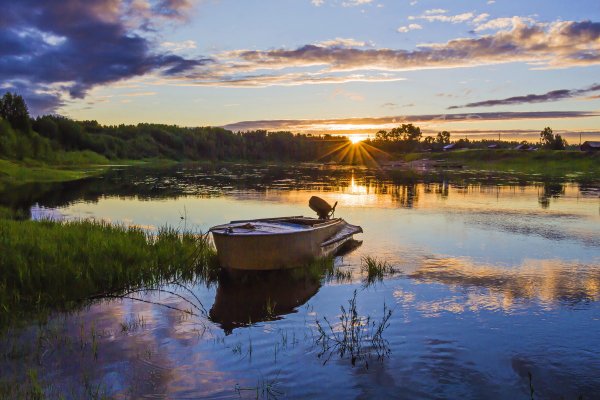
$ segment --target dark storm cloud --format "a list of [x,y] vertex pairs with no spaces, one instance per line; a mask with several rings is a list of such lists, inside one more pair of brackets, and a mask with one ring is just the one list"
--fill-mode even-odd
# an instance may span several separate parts
[[[31,102],[37,92],[37,97],[60,96],[61,91],[67,90],[72,97],[82,98],[91,87],[145,74],[152,71],[158,71],[167,76],[179,74],[211,61],[207,59],[188,59],[172,54],[158,54],[152,51],[150,40],[135,32],[136,27],[132,23],[143,21],[146,26],[151,19],[181,19],[190,6],[190,2],[186,0],[163,0],[151,2],[134,2],[123,0],[90,0],[86,1],[68,0],[62,1],[20,0],[3,2],[0,20],[0,81],[6,87],[25,88],[26,101]],[[58,97],[55,102],[45,101],[31,106],[33,113],[52,111],[52,106],[60,103]],[[147,6],[140,10],[140,4]]]
[[489,100],[448,107],[448,109],[454,109],[472,107],[486,107],[502,105],[528,104],[533,103],[549,102],[572,98],[595,92],[600,91],[600,85],[597,84],[584,89],[569,89],[556,90],[541,94],[531,94],[523,96],[515,96],[510,98]]

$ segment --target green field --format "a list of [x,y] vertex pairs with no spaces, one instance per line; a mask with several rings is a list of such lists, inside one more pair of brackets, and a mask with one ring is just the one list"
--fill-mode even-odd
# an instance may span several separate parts
[[70,167],[51,165],[47,165],[42,163],[26,162],[18,162],[0,159],[0,189],[5,185],[10,184],[12,185],[33,182],[57,182],[75,180],[85,178],[99,173],[105,170],[105,167],[88,165],[86,166],[68,166]]
[[435,160],[442,165],[461,165],[465,168],[489,171],[552,175],[560,176],[570,174],[600,174],[600,153],[588,153],[577,151],[555,151],[549,150],[529,151],[507,150],[486,150],[461,150],[439,153],[418,153],[406,155],[405,161],[409,161],[421,159],[430,159]]

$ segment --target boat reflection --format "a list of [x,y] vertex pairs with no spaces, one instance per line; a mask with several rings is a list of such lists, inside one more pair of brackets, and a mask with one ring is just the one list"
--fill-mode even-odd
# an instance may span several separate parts
[[[255,323],[278,320],[288,314],[293,313],[315,295],[326,280],[334,277],[336,268],[334,259],[330,258],[316,261],[305,267],[283,270],[261,271],[244,271],[240,270],[223,272],[220,277],[213,305],[209,312],[209,319],[220,326],[228,336],[235,328],[249,326]],[[336,254],[340,256],[346,255],[362,245],[362,241],[352,240],[345,244]]]
[[248,326],[254,323],[281,319],[284,315],[292,313],[316,294],[321,286],[321,276],[315,276],[310,273],[296,270],[291,270],[236,272],[235,275],[226,274],[221,278],[217,289],[214,303],[209,313],[210,320],[220,325],[226,334],[230,334],[234,328]]

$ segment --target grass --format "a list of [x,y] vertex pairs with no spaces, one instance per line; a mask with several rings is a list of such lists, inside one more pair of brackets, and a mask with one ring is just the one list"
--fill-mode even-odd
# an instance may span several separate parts
[[98,174],[105,169],[101,167],[89,167],[68,168],[57,166],[50,166],[35,162],[31,163],[17,162],[0,159],[0,189],[6,185],[13,185],[34,182],[61,182],[81,179]]
[[367,285],[382,281],[385,275],[392,274],[397,272],[395,268],[385,260],[380,260],[374,257],[367,256],[361,259],[361,271],[367,274],[366,281]]
[[117,226],[102,222],[84,221],[62,222],[48,221],[15,221],[0,218],[0,326],[26,313],[58,309],[67,310],[92,298],[116,295],[142,287],[152,287],[169,280],[192,279],[199,275],[205,278],[214,278],[217,268],[216,255],[206,235],[197,235],[166,227],[153,234],[136,227]]
[[57,153],[51,162],[29,159],[25,159],[20,161],[0,159],[0,191],[3,187],[36,182],[40,183],[73,181],[97,175],[103,172],[112,165],[118,165],[135,166],[139,165],[168,166],[176,163],[176,161],[160,159],[128,160],[110,160],[96,153],[89,151],[78,151]]
[[341,358],[349,357],[353,366],[359,361],[364,361],[364,365],[368,368],[368,360],[374,352],[379,359],[390,355],[389,343],[383,337],[384,330],[388,327],[392,312],[384,303],[382,319],[377,322],[369,316],[362,316],[358,315],[356,299],[357,291],[354,289],[353,296],[348,302],[348,309],[342,306],[338,324],[334,327],[325,316],[322,323],[317,319],[316,324],[319,335],[315,342],[323,347],[319,357],[329,354],[324,363],[336,352]]
[[531,152],[512,150],[487,150],[461,150],[452,152],[421,154],[415,157],[443,160],[450,163],[461,163],[470,169],[474,169],[504,172],[514,172],[531,173],[547,175],[562,175],[576,172],[594,174],[600,173],[600,154],[577,151],[562,151],[540,150]]
[[234,389],[240,398],[242,397],[242,392],[249,392],[253,395],[255,399],[277,399],[281,396],[285,396],[285,393],[277,388],[278,383],[277,378],[270,380],[260,377],[258,381],[256,386],[250,386],[248,387],[237,384],[234,387]]

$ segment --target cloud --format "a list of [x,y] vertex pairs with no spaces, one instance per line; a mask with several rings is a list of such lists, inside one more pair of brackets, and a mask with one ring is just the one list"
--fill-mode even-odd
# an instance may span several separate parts
[[448,10],[442,9],[429,9],[424,12],[424,14],[428,15],[445,14],[449,11]]
[[338,38],[333,39],[315,43],[316,46],[325,47],[365,47],[370,44],[364,41],[360,41],[350,38]]
[[[427,10],[431,13],[426,13],[422,15],[418,16],[409,16],[408,19],[413,20],[421,19],[430,22],[438,21],[439,22],[449,22],[454,24],[467,22],[472,20],[475,18],[479,18],[482,16],[477,16],[471,12],[463,13],[455,15],[445,15],[446,10]],[[445,13],[440,13],[442,11]]]
[[567,89],[555,90],[542,94],[531,94],[523,96],[518,96],[502,99],[489,100],[457,106],[448,107],[448,109],[454,109],[472,107],[486,107],[502,105],[511,105],[536,103],[549,102],[567,99],[582,96],[591,93],[600,91],[600,84],[596,84],[587,88],[581,89]]
[[482,13],[475,17],[472,22],[475,24],[479,24],[483,23],[483,21],[487,20],[490,16],[490,14],[486,13]]
[[176,52],[184,50],[191,50],[196,48],[196,42],[192,40],[185,40],[187,41],[175,42],[162,42],[160,45],[165,48],[171,51]]
[[[255,86],[280,84],[325,83],[355,81],[388,81],[401,79],[398,74],[403,71],[446,68],[458,68],[518,62],[527,63],[536,68],[560,68],[596,65],[600,64],[600,23],[588,21],[560,21],[548,24],[527,24],[518,19],[512,28],[473,38],[461,38],[442,43],[422,45],[413,50],[374,48],[355,48],[332,45],[327,46],[310,44],[293,49],[251,50],[237,50],[215,56],[216,63],[195,69],[183,78],[178,77],[179,84],[186,80],[193,85]],[[375,71],[385,71],[377,76]]]
[[422,26],[418,24],[413,23],[406,26],[402,26],[397,29],[398,32],[403,33],[410,32],[408,31],[414,30],[418,30],[422,29]]
[[342,2],[342,6],[345,7],[354,7],[369,4],[373,2],[373,0],[349,0]]
[[548,112],[492,112],[473,114],[446,114],[410,115],[381,117],[326,119],[296,120],[272,120],[244,121],[225,125],[224,128],[234,131],[240,131],[260,129],[275,130],[308,131],[325,130],[332,126],[343,126],[368,127],[374,129],[396,126],[403,123],[434,123],[476,121],[519,120],[530,119],[562,119],[596,117],[600,116],[599,112],[575,111],[550,111]]
[[537,22],[533,19],[528,17],[523,17],[516,16],[512,17],[498,18],[487,21],[484,23],[479,23],[483,21],[473,21],[480,24],[475,28],[475,32],[479,32],[489,30],[497,30],[510,28],[520,24],[533,24]]
[[228,75],[220,73],[214,73],[210,76],[208,72],[199,77],[188,76],[180,77],[171,77],[164,79],[155,81],[154,84],[168,84],[178,86],[203,86],[226,87],[235,87],[246,88],[276,86],[295,86],[317,84],[335,84],[353,82],[366,82],[370,83],[385,82],[392,82],[405,80],[405,78],[393,74],[385,73],[372,74],[356,73],[339,75],[327,73],[304,73],[300,72],[261,74]]
[[[51,111],[64,102],[65,92],[74,98],[81,98],[93,87],[145,74],[154,71],[166,76],[179,74],[210,62],[206,59],[187,59],[173,54],[152,52],[152,41],[140,32],[151,30],[151,21],[184,19],[191,6],[190,0],[103,0],[50,2],[39,0],[22,0],[4,3],[0,23],[0,81],[15,83],[14,87],[27,87],[26,91],[20,91],[30,105],[33,114]],[[140,14],[134,19],[130,18],[137,10]],[[44,93],[36,98],[35,93]]]

